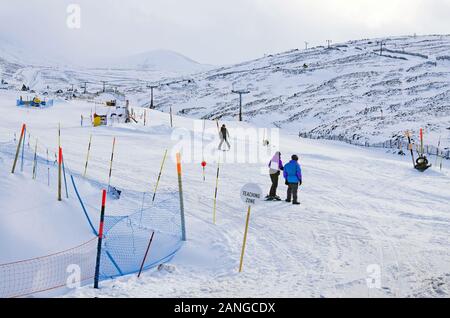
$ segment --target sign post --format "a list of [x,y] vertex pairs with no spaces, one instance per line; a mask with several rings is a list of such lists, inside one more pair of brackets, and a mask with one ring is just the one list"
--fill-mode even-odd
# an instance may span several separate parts
[[243,261],[244,257],[247,238],[249,224],[251,211],[251,207],[259,203],[262,197],[262,191],[260,187],[256,184],[251,183],[245,185],[241,190],[240,196],[242,201],[248,206],[244,236],[241,254],[240,261],[239,272],[242,272],[243,268]]

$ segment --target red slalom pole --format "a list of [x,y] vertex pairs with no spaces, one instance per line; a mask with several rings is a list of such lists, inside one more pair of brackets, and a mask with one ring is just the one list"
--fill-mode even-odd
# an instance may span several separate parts
[[62,201],[62,197],[61,193],[62,193],[61,189],[62,185],[62,148],[60,147],[59,146],[58,164],[58,201]]
[[137,277],[139,278],[141,274],[146,260],[148,255],[149,250],[153,240],[155,232],[152,233],[152,234],[148,245],[142,262],[139,272],[138,276]]
[[100,261],[101,257],[101,251],[103,235],[104,222],[104,218],[106,201],[106,190],[103,190],[102,195],[102,203],[100,221],[98,236],[97,256],[96,260],[96,264],[94,282],[94,288],[97,289],[99,288],[98,284],[99,284]]

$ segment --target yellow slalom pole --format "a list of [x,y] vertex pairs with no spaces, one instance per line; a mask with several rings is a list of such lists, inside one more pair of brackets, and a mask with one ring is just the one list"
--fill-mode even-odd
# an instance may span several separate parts
[[218,186],[220,170],[220,155],[219,158],[217,169],[216,181],[215,192],[214,198],[213,215],[213,224],[216,224],[216,210],[217,204]]
[[114,155],[116,139],[114,136],[113,143],[112,152],[111,156],[110,165],[108,181],[108,190],[109,192],[110,184],[111,180],[112,170]]
[[251,211],[251,206],[249,206],[248,209],[246,221],[243,243],[241,254],[240,263],[239,272],[242,272],[243,266],[243,262],[245,250],[247,238],[249,223]]
[[154,202],[156,194],[158,188],[162,173],[165,163],[168,151],[166,148],[165,152],[161,166],[157,181],[155,187],[153,195],[152,202]]
[[92,133],[90,136],[88,148],[86,161],[85,166],[83,177],[85,178],[87,173],[88,164],[90,153],[92,137]]

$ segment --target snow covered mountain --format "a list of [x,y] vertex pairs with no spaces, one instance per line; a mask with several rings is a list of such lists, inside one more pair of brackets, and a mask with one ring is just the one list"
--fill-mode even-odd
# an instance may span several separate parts
[[316,47],[306,50],[293,50],[234,65],[212,69],[171,51],[160,50],[114,60],[105,60],[97,64],[96,68],[24,66],[20,59],[3,58],[12,55],[0,52],[0,76],[19,86],[24,83],[36,90],[48,87],[66,89],[72,85],[80,90],[86,81],[89,91],[99,91],[105,81],[108,87],[124,92],[135,106],[149,106],[151,97],[149,83],[161,85],[155,92],[155,106],[166,112],[171,106],[178,114],[198,118],[235,120],[238,115],[239,97],[232,93],[233,89],[248,89],[251,93],[244,96],[243,103],[244,120],[259,125],[270,125],[284,128],[294,133],[312,133],[318,136],[340,136],[361,141],[378,142],[403,136],[404,130],[411,129],[416,132],[421,126],[426,129],[428,143],[436,143],[441,135],[445,145],[449,147],[450,108],[450,35],[428,35],[352,41],[327,47]]
[[[306,50],[293,50],[228,67],[224,67],[193,76],[190,81],[185,81],[176,85],[163,85],[157,97],[159,109],[168,110],[169,106],[175,107],[179,113],[194,117],[236,119],[238,114],[238,96],[232,93],[232,89],[246,88],[251,92],[244,97],[244,120],[260,124],[270,124],[297,132],[311,132],[320,135],[333,135],[372,141],[383,141],[402,134],[407,129],[417,129],[422,126],[437,139],[438,135],[445,134],[450,125],[450,34],[416,37],[397,37],[382,39],[352,41],[329,47],[317,47]],[[148,94],[139,98],[140,102],[148,100]],[[380,45],[384,48],[380,56]]]
[[95,66],[99,66],[115,69],[145,70],[154,71],[163,71],[184,74],[194,73],[207,70],[212,68],[212,66],[201,64],[183,55],[173,51],[167,50],[156,50],[119,58],[111,59],[107,59]]

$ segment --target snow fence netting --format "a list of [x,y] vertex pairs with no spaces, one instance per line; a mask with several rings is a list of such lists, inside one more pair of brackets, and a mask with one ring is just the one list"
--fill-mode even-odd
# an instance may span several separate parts
[[[109,196],[107,201],[101,259],[100,279],[104,280],[139,272],[150,238],[154,232],[153,240],[147,257],[142,269],[147,270],[170,260],[182,246],[182,232],[178,191],[163,191],[156,196],[156,201],[152,202],[153,193],[140,193],[136,191],[122,189],[122,195],[118,201]],[[65,165],[67,188],[70,200],[77,200],[80,207],[80,217],[84,218],[92,230],[92,236],[86,238],[85,243],[62,251],[27,260],[21,260],[0,265],[0,298],[37,295],[47,296],[53,290],[67,287],[73,281],[74,273],[79,272],[78,280],[83,284],[93,283],[97,246],[97,235],[100,206],[96,205],[102,189],[106,189],[107,185],[82,177]],[[56,183],[58,172],[58,166],[55,159],[51,156],[48,162],[43,148],[36,157],[37,168],[34,168],[35,156],[33,147],[26,145],[23,154],[23,172],[22,168],[21,151],[15,173],[31,179],[34,170],[37,187],[49,186],[56,190]],[[17,146],[16,142],[0,143],[0,158],[5,164],[5,169],[9,170],[13,162]],[[63,178],[62,195],[66,201],[65,184]]]

